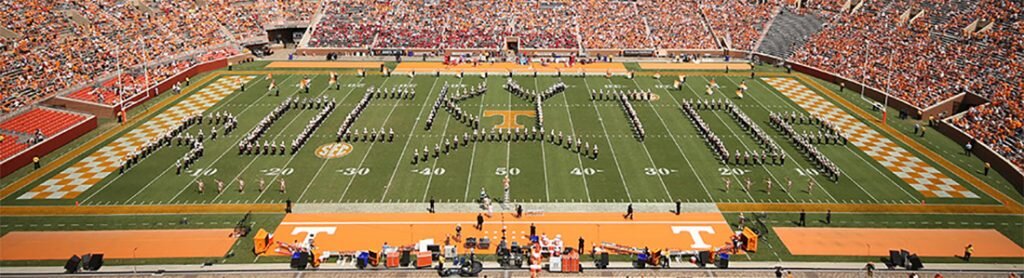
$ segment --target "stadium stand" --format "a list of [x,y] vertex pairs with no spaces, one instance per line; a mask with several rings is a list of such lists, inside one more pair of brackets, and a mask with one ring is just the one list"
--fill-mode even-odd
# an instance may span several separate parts
[[717,38],[726,42],[731,49],[748,50],[754,49],[757,42],[769,21],[775,16],[779,7],[771,2],[756,3],[748,1],[734,0],[708,0],[701,2],[700,7],[708,23],[716,33]]
[[85,120],[85,116],[70,113],[52,109],[42,108],[35,108],[5,121],[0,124],[0,130],[12,131],[27,134],[33,134],[38,131],[44,136],[50,136],[64,130],[73,125]]
[[799,48],[814,34],[821,30],[824,22],[816,13],[810,12],[795,12],[785,8],[781,13],[776,16],[774,21],[762,41],[757,51],[782,58],[788,58],[795,50]]
[[1,134],[5,137],[3,141],[0,141],[0,160],[3,160],[16,154],[27,148],[30,145],[23,143],[19,142],[19,137],[9,134]]
[[716,48],[714,40],[707,27],[702,20],[696,2],[685,0],[652,0],[638,3],[639,12],[649,27],[651,43],[656,47],[664,49],[712,49]]

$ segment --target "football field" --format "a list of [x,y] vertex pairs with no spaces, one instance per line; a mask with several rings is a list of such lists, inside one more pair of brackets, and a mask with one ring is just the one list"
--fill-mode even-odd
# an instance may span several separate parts
[[[888,141],[893,154],[876,154],[871,144],[815,144],[816,148],[842,171],[838,181],[832,181],[783,133],[769,124],[769,112],[811,116],[807,109],[820,109],[821,103],[805,103],[808,97],[829,102],[827,98],[804,80],[778,72],[751,79],[748,73],[691,72],[680,90],[672,87],[677,74],[654,78],[650,72],[633,78],[596,76],[517,76],[512,79],[524,89],[542,92],[562,81],[567,90],[544,100],[541,105],[545,133],[560,133],[600,149],[598,157],[545,139],[525,140],[463,141],[464,135],[472,137],[474,129],[444,109],[438,109],[431,129],[424,128],[433,106],[445,89],[449,97],[484,84],[486,93],[455,102],[462,111],[480,119],[479,132],[520,125],[526,131],[538,125],[535,104],[504,89],[507,76],[398,75],[340,75],[337,86],[328,87],[329,70],[304,71],[277,70],[221,71],[201,80],[174,103],[131,123],[136,125],[76,158],[72,162],[6,197],[4,205],[48,205],[77,203],[84,205],[250,204],[255,203],[371,203],[424,202],[433,198],[440,202],[474,202],[483,190],[500,202],[504,176],[509,176],[513,203],[591,202],[665,202],[883,204],[1000,204],[991,194],[887,134],[874,131],[876,123],[829,103],[839,118],[872,132],[849,134],[867,142]],[[116,169],[105,175],[97,175],[67,194],[42,194],[48,184],[89,171],[94,158],[107,150],[137,130],[164,127],[165,117],[190,113],[209,115],[225,112],[238,118],[238,128],[227,136],[208,121],[188,127],[185,133],[196,135],[201,129],[206,135],[204,155],[179,174],[174,163],[190,149],[173,144],[159,148],[122,174]],[[722,162],[679,106],[683,101],[724,100],[735,105],[781,147],[786,163],[735,164]],[[238,145],[248,131],[289,97],[299,99],[325,97],[338,104],[296,154],[239,154]],[[732,153],[767,149],[727,110],[697,109],[697,113]],[[415,90],[414,99],[373,98],[351,127],[353,131],[394,130],[395,140],[355,140],[336,144],[336,134],[344,119],[370,88]],[[257,141],[291,144],[319,109],[292,109],[282,114]],[[591,100],[590,91],[606,92],[640,90],[653,92],[653,99],[629,101],[646,131],[645,140],[638,140],[621,102],[613,100]],[[441,147],[441,155],[412,163],[414,154],[433,151],[436,144]],[[921,168],[902,168],[887,161],[886,156],[897,156],[899,161],[916,161]],[[817,124],[793,124],[795,130],[812,134],[825,130]],[[444,143],[458,137],[462,144],[444,153]],[[269,92],[268,72],[280,91],[280,97]],[[312,80],[308,95],[298,88],[303,78]],[[749,89],[742,99],[736,95],[736,89],[744,82]],[[705,88],[712,80],[718,85],[709,96]],[[222,133],[214,140],[208,136],[214,126]],[[218,180],[226,185],[222,193],[216,190]],[[918,177],[915,169],[923,169],[929,176]],[[206,184],[201,194],[197,182]],[[266,190],[258,190],[262,179]],[[958,192],[947,197],[941,192]]]

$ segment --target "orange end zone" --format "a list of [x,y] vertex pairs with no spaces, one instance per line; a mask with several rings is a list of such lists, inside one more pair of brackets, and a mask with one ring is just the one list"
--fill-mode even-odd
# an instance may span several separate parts
[[788,250],[795,255],[829,255],[852,256],[888,256],[888,251],[904,249],[924,257],[949,257],[962,255],[965,247],[969,244],[974,244],[974,257],[1024,257],[1024,249],[994,229],[899,229],[877,228],[808,228],[780,227],[774,229]]
[[453,235],[456,224],[462,225],[462,237],[490,238],[492,242],[491,250],[478,250],[477,253],[494,253],[494,249],[500,240],[502,225],[506,226],[508,238],[524,244],[528,242],[529,228],[532,223],[536,225],[538,236],[545,233],[551,239],[560,234],[566,246],[576,247],[580,236],[584,237],[588,251],[593,243],[608,242],[636,247],[663,248],[687,250],[706,250],[712,247],[722,247],[728,241],[732,231],[720,213],[685,213],[678,216],[665,213],[636,214],[633,220],[624,219],[620,213],[546,213],[542,215],[515,218],[510,214],[504,215],[504,224],[500,213],[485,219],[483,231],[474,229],[477,214],[469,213],[430,214],[422,213],[339,213],[335,214],[288,214],[274,232],[274,240],[287,243],[300,242],[310,233],[316,233],[314,244],[322,251],[379,250],[385,241],[391,246],[410,245],[425,239],[432,239],[438,244],[442,244],[447,234]]
[[272,62],[265,67],[268,68],[280,68],[284,69],[307,68],[343,68],[347,69],[370,68],[379,68],[383,64],[380,62],[326,62],[322,61],[318,62],[294,62],[278,61],[276,62]]
[[564,73],[577,73],[581,71],[588,73],[604,74],[608,72],[615,73],[624,73],[628,72],[622,63],[603,63],[575,64],[569,67],[562,63],[552,63],[545,65],[538,63],[531,63],[527,65],[520,65],[516,63],[505,62],[501,63],[480,63],[475,66],[471,63],[462,63],[454,65],[446,65],[440,62],[404,62],[398,64],[394,71],[396,73],[407,73],[411,71],[428,72],[456,73],[461,72],[465,73],[502,72],[502,73],[510,71],[519,72],[531,72],[536,71],[542,73],[555,73],[560,70]]
[[19,231],[11,232],[0,238],[0,260],[6,261],[15,260],[65,260],[74,255],[83,255],[89,253],[103,253],[106,259],[214,257],[222,257],[235,242],[235,238],[228,237],[232,229],[190,229],[188,230],[129,230],[97,231],[25,232]]
[[751,70],[751,66],[746,63],[668,63],[638,63],[641,69],[648,70],[725,70],[727,66],[731,70]]

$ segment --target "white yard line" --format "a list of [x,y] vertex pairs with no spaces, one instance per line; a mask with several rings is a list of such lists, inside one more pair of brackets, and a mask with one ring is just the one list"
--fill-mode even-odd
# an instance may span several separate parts
[[[915,201],[915,203],[921,201],[904,189],[900,184],[878,169],[875,164],[868,161],[856,153],[852,148],[856,148],[851,144],[843,147],[854,156],[861,160],[880,175],[885,177],[890,181],[898,188]],[[792,108],[798,109],[798,111],[805,111],[804,109],[792,103],[788,99],[784,99],[765,85],[758,82],[754,83],[765,88],[767,92],[779,99],[788,106]],[[877,203],[879,202],[871,193],[864,189],[856,179],[852,179],[857,186]]]
[[415,120],[416,122],[412,126],[408,133],[409,137],[404,145],[403,149],[400,153],[400,157],[397,161],[390,178],[387,184],[385,184],[385,190],[382,196],[382,202],[386,196],[398,170],[405,157],[406,152],[408,148],[409,144],[412,140],[412,137],[423,115],[422,114],[428,104],[434,88],[439,78],[436,78],[434,83],[431,88],[424,97],[425,102],[422,103],[421,108]]
[[[563,92],[563,102],[564,102],[570,126],[570,132],[572,133],[573,137],[577,137],[573,120],[572,121],[572,116],[569,103],[568,102],[568,88],[566,88],[566,92]],[[589,192],[589,187],[586,175],[579,175],[583,180],[585,190],[587,197],[587,201],[590,202],[591,200],[591,196]],[[578,160],[581,171],[584,167],[582,162],[582,158],[577,156],[577,160]],[[560,76],[558,80],[564,83],[564,81]],[[625,186],[624,178],[623,181],[623,185]],[[619,174],[621,179],[621,171]],[[628,187],[626,190],[628,194]]]
[[[173,201],[178,197],[186,190],[194,184],[201,176],[201,175],[195,177],[189,182],[184,185],[181,190],[174,195],[169,201]],[[209,166],[213,166],[228,153],[234,149],[231,147],[229,147],[212,162],[207,165]],[[251,108],[256,105],[250,105],[235,115],[239,117]],[[267,94],[263,94],[262,96],[251,103],[257,103],[261,100],[269,95],[269,91]],[[287,83],[287,81],[297,75],[290,75],[281,82],[282,85]],[[231,146],[237,146],[238,143],[242,141],[244,136],[239,136],[237,141]],[[242,131],[237,129],[233,132],[240,132]]]
[[[539,146],[542,152],[542,162],[544,174],[545,187],[545,191],[546,201],[550,201],[550,187],[548,177],[548,171],[547,166],[545,146],[545,142],[542,137],[539,143]],[[534,77],[535,89],[538,92],[542,92],[537,81],[538,77]],[[540,108],[543,112],[543,101],[542,99]],[[581,162],[581,158],[577,155],[577,159]],[[544,136],[543,130],[541,130],[541,136]],[[539,114],[537,120],[540,121],[539,115]],[[564,94],[567,92],[562,92],[564,98]]]
[[[607,128],[605,126],[602,118],[596,106],[592,106],[595,110],[596,115],[598,118],[598,120],[601,125],[604,132],[607,143],[614,162],[619,173],[620,179],[622,183],[628,198],[629,202],[633,201],[628,187],[626,184],[624,177],[624,174],[619,163],[612,143],[608,134]],[[588,94],[590,90],[589,83],[586,78],[587,77],[582,77],[583,80],[587,89],[586,91]],[[570,116],[571,118],[571,111]]]
[[[472,151],[471,156],[470,164],[467,177],[466,188],[464,196],[464,202],[468,202],[468,195],[470,190],[470,186],[472,178],[473,170],[475,163],[475,156],[477,148],[478,142],[474,142]],[[477,116],[482,116],[484,111],[484,107],[486,106],[484,101],[488,92],[483,93],[481,96],[481,104]],[[485,88],[487,85],[487,79],[484,79],[483,81]]]
[[[300,194],[294,202],[298,202],[302,199],[309,189],[319,176],[325,167],[329,160],[330,159],[324,159],[317,171],[304,188]],[[376,143],[376,141],[371,142],[370,146],[364,156],[360,162],[358,167],[361,168],[366,158]],[[350,96],[354,91],[356,87],[353,87],[346,95],[343,99],[342,102]],[[387,76],[380,85],[382,89],[389,79],[390,81],[390,76]],[[387,117],[390,118],[391,114],[398,105],[394,105],[389,113]],[[365,80],[365,76],[359,79],[357,84],[361,84]],[[349,183],[350,186],[352,181],[356,178],[354,175]],[[412,82],[413,78],[409,80]],[[348,187],[344,190],[347,191]],[[388,121],[385,119],[385,123]]]
[[[699,175],[694,168],[692,164],[693,164],[688,158],[680,145],[677,141],[675,135],[671,132],[671,128],[667,124],[656,107],[655,108],[649,100],[647,104],[651,105],[651,108],[655,113],[666,130],[674,144],[679,152],[683,157],[687,164],[687,165],[694,174],[699,183],[706,193],[711,201],[714,202],[714,197],[711,195],[709,190]],[[665,93],[671,97],[673,101],[678,103],[675,97],[666,88]],[[640,85],[634,78],[633,80],[634,84],[640,89]]]
[[[154,182],[164,175],[165,173],[169,171],[173,164],[169,164],[169,166],[156,177],[154,178],[145,186],[134,194],[131,198],[135,197],[145,190]],[[105,184],[98,190],[94,192],[89,196],[82,201],[83,204],[90,200],[94,196],[106,188],[111,184],[118,180],[123,174],[116,176],[116,177]],[[229,98],[221,100],[220,103],[229,103],[243,93],[233,93]],[[252,81],[254,86],[258,84],[258,83],[263,81],[262,77],[258,77],[255,81]],[[206,88],[205,86],[201,89],[189,94],[194,94],[199,92]],[[216,105],[211,107],[206,111],[211,111]],[[147,157],[143,157],[140,161],[144,161]],[[128,173],[132,168],[130,168],[124,173]],[[217,110],[221,109],[219,106]]]
[[[653,158],[650,153],[644,142],[638,142],[643,149],[651,164],[651,167],[658,168],[657,164],[654,162]],[[670,192],[667,188],[667,186],[662,176],[660,175],[656,175],[664,189],[669,201],[671,201],[673,198]],[[603,129],[605,129],[605,133],[607,133],[607,129],[604,126],[603,119],[601,122]],[[599,110],[595,105],[594,109],[596,113],[599,113]],[[610,84],[614,84],[609,77],[607,80]],[[636,116],[639,117],[639,114]],[[588,89],[589,91],[589,84]]]
[[[232,186],[236,180],[251,167],[251,165],[262,155],[258,155],[252,157],[249,163],[232,179],[225,185],[225,190],[219,193],[214,197],[213,201],[217,201],[225,192],[231,191]],[[315,113],[320,111],[316,109],[299,109],[296,114],[296,116],[283,127],[270,141],[272,142],[276,142],[278,138],[286,132],[288,128],[292,126],[296,121],[302,118],[301,115],[311,111]],[[290,164],[298,155],[298,153],[291,154],[285,165],[286,166]],[[330,86],[326,86],[322,91],[312,98],[317,98],[321,96],[329,90]],[[281,175],[277,175],[273,177],[269,184],[272,184]],[[265,190],[257,196],[257,200],[268,190]],[[316,80],[315,76],[312,80]]]
[[[438,141],[439,144],[444,142],[447,137],[447,132],[451,118],[453,118],[453,115],[449,115],[446,117],[445,124],[442,134]],[[432,182],[432,180],[435,175],[431,174],[428,178],[427,184],[424,190],[424,193],[421,201],[426,202]],[[440,154],[439,157],[434,159],[432,163],[431,169],[436,169],[437,163],[440,158]],[[460,85],[464,83],[465,78],[461,78],[459,83]],[[382,202],[384,199],[386,196],[382,196]],[[403,160],[399,159],[399,163]]]
[[[710,112],[731,132],[736,138],[739,143],[745,148],[749,150],[754,151],[754,149],[749,147],[741,138],[741,134],[736,132],[730,127],[728,122],[722,118],[717,111]],[[766,171],[775,184],[779,185],[781,187],[785,186],[780,179],[774,176],[774,175],[765,165],[761,164],[760,167]],[[798,156],[793,156],[784,150],[783,149],[784,154],[788,157],[792,158],[795,164],[800,165],[796,161]],[[790,198],[795,201],[795,197],[789,191],[785,191]],[[828,196],[834,201],[837,201],[832,195],[825,191]],[[696,91],[691,89],[694,94],[697,94]],[[719,91],[719,94],[724,94],[724,92]],[[687,88],[690,88],[689,84],[687,84]],[[740,185],[742,188],[743,186],[741,183]],[[731,120],[735,122],[737,120]],[[703,77],[700,78],[704,79]]]

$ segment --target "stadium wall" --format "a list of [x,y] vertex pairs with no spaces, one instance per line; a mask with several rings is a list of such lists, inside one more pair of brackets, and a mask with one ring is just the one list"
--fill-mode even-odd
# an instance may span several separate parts
[[[86,120],[80,122],[69,128],[64,130],[57,134],[46,138],[43,142],[33,145],[18,153],[0,162],[0,177],[4,177],[31,163],[34,156],[43,157],[53,151],[67,144],[77,138],[95,129],[98,125],[98,121],[96,116],[85,114]],[[53,109],[51,108],[41,108],[44,109]]]
[[983,161],[990,163],[993,169],[1009,181],[1019,193],[1024,194],[1024,173],[1011,162],[1000,155],[985,143],[975,141],[975,140],[949,121],[949,120],[963,116],[960,115],[939,121],[934,128],[938,132],[951,139],[961,146],[966,145],[967,142],[972,142],[972,144],[978,146],[972,149],[972,153]]

